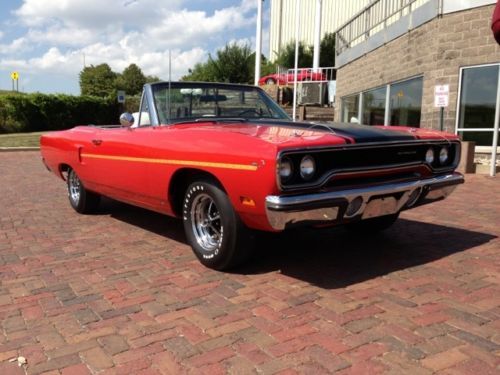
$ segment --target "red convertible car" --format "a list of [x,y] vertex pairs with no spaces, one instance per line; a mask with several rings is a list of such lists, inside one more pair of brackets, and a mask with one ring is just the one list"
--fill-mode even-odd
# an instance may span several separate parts
[[186,82],[146,84],[144,89],[137,121],[129,114],[121,115],[122,126],[79,126],[69,130],[50,133],[41,137],[41,154],[48,169],[66,181],[70,204],[78,213],[89,213],[96,209],[102,195],[182,219],[188,242],[201,262],[211,268],[226,269],[244,261],[250,255],[254,231],[281,231],[301,225],[318,226],[343,225],[357,232],[371,232],[385,229],[394,223],[401,211],[445,198],[464,180],[462,175],[454,171],[460,158],[460,143],[456,136],[429,130],[399,127],[372,127],[354,124],[330,124],[295,122],[260,88],[240,85]]
[[[270,84],[270,85],[277,84],[284,85],[295,82],[295,75],[294,70],[290,69],[285,73],[279,73],[271,74],[264,76],[259,79],[259,85]],[[321,72],[315,72],[311,69],[299,69],[297,73],[297,82],[306,81],[326,81],[326,75]]]

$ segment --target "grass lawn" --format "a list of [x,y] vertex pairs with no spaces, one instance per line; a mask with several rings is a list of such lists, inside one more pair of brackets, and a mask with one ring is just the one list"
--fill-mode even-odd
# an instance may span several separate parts
[[0,134],[0,147],[39,147],[39,140],[40,136],[44,132],[34,132],[32,133],[24,133],[4,134]]

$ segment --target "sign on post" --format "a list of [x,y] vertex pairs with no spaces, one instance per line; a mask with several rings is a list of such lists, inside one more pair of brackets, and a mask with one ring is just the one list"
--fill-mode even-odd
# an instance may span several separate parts
[[117,93],[117,99],[118,103],[122,103],[121,104],[125,103],[125,91],[121,90],[118,90]]
[[434,95],[435,93],[435,107],[440,108],[448,107],[449,105],[449,85],[436,85]]
[[16,83],[17,91],[19,91],[19,73],[17,71],[13,71],[11,74],[12,84],[12,91],[14,91],[14,87]]

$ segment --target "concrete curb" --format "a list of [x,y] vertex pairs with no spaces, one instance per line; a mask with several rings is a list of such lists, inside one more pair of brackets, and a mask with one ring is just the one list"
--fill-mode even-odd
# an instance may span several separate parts
[[38,147],[0,147],[0,152],[8,152],[25,151],[38,151],[41,149]]

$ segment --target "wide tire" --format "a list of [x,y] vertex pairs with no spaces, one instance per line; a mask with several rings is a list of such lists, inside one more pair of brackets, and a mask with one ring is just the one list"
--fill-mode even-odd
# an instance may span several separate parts
[[399,212],[395,214],[389,215],[368,219],[349,224],[346,225],[346,229],[351,232],[356,233],[375,234],[385,230],[392,226],[395,223],[399,216]]
[[236,266],[247,260],[253,247],[249,230],[243,224],[231,204],[226,194],[216,182],[207,179],[194,182],[187,189],[183,204],[183,222],[187,239],[195,254],[202,264],[210,268],[218,270],[225,270]]
[[84,214],[88,214],[94,212],[97,208],[99,204],[100,200],[100,195],[94,193],[87,190],[76,173],[72,168],[68,173],[67,178],[68,195],[70,203],[73,209],[79,213]]

